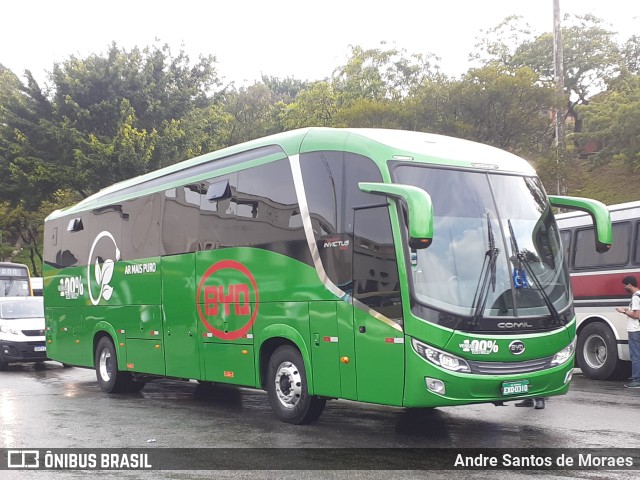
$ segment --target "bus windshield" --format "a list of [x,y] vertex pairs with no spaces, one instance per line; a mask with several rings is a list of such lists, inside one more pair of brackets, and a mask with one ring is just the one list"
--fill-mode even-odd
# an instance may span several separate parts
[[0,297],[19,296],[29,296],[31,292],[30,291],[28,271],[27,267],[22,265],[4,263],[6,264],[0,264]]
[[472,317],[476,321],[488,317],[553,316],[570,306],[570,295],[558,231],[541,183],[538,178],[417,166],[398,165],[394,170],[395,182],[421,187],[431,195],[434,212],[434,238],[430,248],[416,251],[412,263],[413,297],[422,304],[459,315]]

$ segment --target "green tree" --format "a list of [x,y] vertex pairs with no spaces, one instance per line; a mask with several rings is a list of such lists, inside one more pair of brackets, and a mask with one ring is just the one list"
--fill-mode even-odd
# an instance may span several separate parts
[[24,201],[27,208],[33,209],[57,190],[59,185],[64,183],[69,176],[69,168],[60,160],[64,149],[50,128],[53,121],[53,107],[30,73],[26,72],[26,84],[8,69],[0,65],[0,199],[15,204]]
[[482,68],[470,70],[452,89],[452,103],[451,108],[455,121],[448,121],[458,130],[456,135],[512,151],[535,151],[545,147],[550,127],[548,112],[553,100],[554,90],[539,84],[537,74],[527,67],[512,69],[499,65],[490,65]]
[[634,74],[640,74],[640,36],[636,35],[632,35],[624,44],[621,50],[624,68]]
[[605,163],[612,159],[619,159],[632,166],[635,170],[640,171],[640,75],[626,75],[616,81],[613,88],[595,97],[589,105],[582,106],[579,111],[584,118],[584,130],[578,137],[579,142],[598,141],[601,148],[597,153],[590,158],[591,164]]
[[230,89],[224,93],[224,109],[230,115],[231,119],[228,143],[232,145],[264,136],[275,131],[276,126],[273,112],[275,108],[271,90],[263,83],[256,83],[248,87],[242,87],[238,90]]
[[[435,63],[438,59],[434,55],[410,54],[405,49],[387,48],[364,49],[360,46],[352,46],[350,57],[345,65],[339,67],[333,72],[332,83],[335,92],[339,92],[342,102],[347,102],[362,98],[375,101],[394,100],[396,101],[407,97],[415,88],[423,83],[425,79],[437,74],[438,68]],[[382,47],[386,47],[385,42],[381,42]]]
[[300,92],[308,87],[309,82],[297,79],[293,77],[279,78],[266,75],[262,75],[261,81],[269,90],[274,103],[281,102],[288,104],[294,101],[297,96]]
[[219,84],[212,56],[201,57],[194,65],[182,51],[174,56],[167,46],[125,51],[112,44],[106,55],[91,55],[84,59],[73,57],[54,65],[50,90],[43,91],[27,70],[24,82],[6,68],[0,66],[0,201],[12,211],[4,216],[1,228],[14,244],[30,245],[34,263],[39,256],[38,244],[42,233],[34,226],[59,190],[71,190],[84,197],[107,185],[226,145],[229,138],[229,117],[215,101],[212,89]]
[[[568,101],[568,114],[575,118],[575,131],[580,131],[581,120],[575,109],[576,105],[587,104],[590,96],[604,89],[608,80],[615,77],[620,71],[620,50],[615,40],[615,32],[608,29],[602,20],[592,15],[588,14],[581,16],[577,15],[573,16],[565,15],[562,27],[564,59],[564,83]],[[551,86],[554,81],[553,34],[549,32],[538,35],[534,35],[527,25],[523,25],[520,17],[507,17],[478,44],[478,52],[475,58],[485,64],[497,63],[511,69],[530,67],[539,77],[539,81]]]
[[347,105],[343,106],[337,110],[333,118],[333,126],[339,126],[357,128],[380,128],[401,129],[406,122],[406,112],[401,102],[388,100],[376,101],[370,99],[363,98],[354,100]]
[[166,149],[156,149],[157,140],[168,127],[174,133],[175,122],[186,118],[195,110],[208,108],[213,102],[211,89],[220,83],[214,67],[215,57],[201,57],[194,66],[182,50],[175,57],[167,46],[141,49],[135,48],[128,52],[112,44],[105,56],[92,55],[85,59],[71,58],[55,66],[52,75],[55,90],[53,101],[56,122],[52,127],[67,147],[64,157],[66,162],[72,165],[82,184],[82,192],[93,191],[120,180],[144,173],[184,158],[165,158]]
[[331,85],[324,81],[314,83],[307,89],[300,92],[293,103],[285,106],[282,110],[280,116],[280,121],[284,129],[288,130],[305,127],[318,126],[324,127],[329,126],[334,126],[334,120],[337,110],[337,97]]
[[459,135],[460,128],[458,124],[460,120],[456,115],[456,107],[454,87],[458,86],[458,82],[443,75],[438,75],[432,78],[425,79],[421,85],[415,87],[413,93],[403,102],[404,116],[404,123],[403,128],[410,130],[417,130],[448,135]]

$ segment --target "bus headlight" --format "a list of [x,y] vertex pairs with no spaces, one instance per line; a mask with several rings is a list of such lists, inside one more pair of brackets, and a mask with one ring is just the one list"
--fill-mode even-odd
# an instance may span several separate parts
[[438,366],[451,371],[471,373],[471,371],[467,362],[463,359],[449,353],[445,352],[423,343],[415,339],[412,339],[412,345],[415,352],[422,357],[432,363]]
[[576,338],[566,347],[556,354],[554,356],[551,361],[550,366],[556,366],[561,365],[568,361],[575,352],[576,342]]

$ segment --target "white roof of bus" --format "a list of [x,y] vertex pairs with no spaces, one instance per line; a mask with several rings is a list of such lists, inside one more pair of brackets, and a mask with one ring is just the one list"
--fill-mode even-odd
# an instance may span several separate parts
[[345,130],[367,137],[372,140],[391,147],[432,157],[475,164],[479,167],[492,168],[503,171],[518,172],[529,175],[535,174],[533,167],[523,158],[501,149],[488,145],[463,139],[436,134],[401,130],[357,128]]
[[[613,221],[640,218],[640,201],[636,201],[618,204],[608,205],[607,207],[610,212],[612,222]],[[593,223],[588,213],[581,211],[572,211],[570,212],[562,213],[555,215],[559,227],[561,228],[579,226]]]

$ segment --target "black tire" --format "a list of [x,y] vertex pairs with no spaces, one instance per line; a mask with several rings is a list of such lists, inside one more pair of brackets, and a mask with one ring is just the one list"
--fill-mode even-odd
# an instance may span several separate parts
[[115,393],[138,390],[144,386],[144,382],[134,382],[131,372],[126,372],[118,371],[117,364],[117,354],[113,343],[109,337],[102,337],[98,342],[95,353],[94,362],[98,384],[100,389],[108,393]]
[[618,358],[617,343],[614,334],[608,326],[602,323],[598,322],[589,324],[582,329],[578,335],[577,348],[576,354],[578,365],[586,377],[598,380],[604,380],[616,378],[621,371],[624,370],[624,362]]
[[312,422],[318,419],[324,409],[326,400],[308,394],[308,387],[304,363],[300,352],[295,348],[289,345],[284,345],[277,348],[269,359],[266,379],[268,396],[271,407],[277,418],[284,422],[294,424],[303,424]]
[[8,368],[8,363],[5,359],[2,353],[0,351],[0,371],[6,371]]

